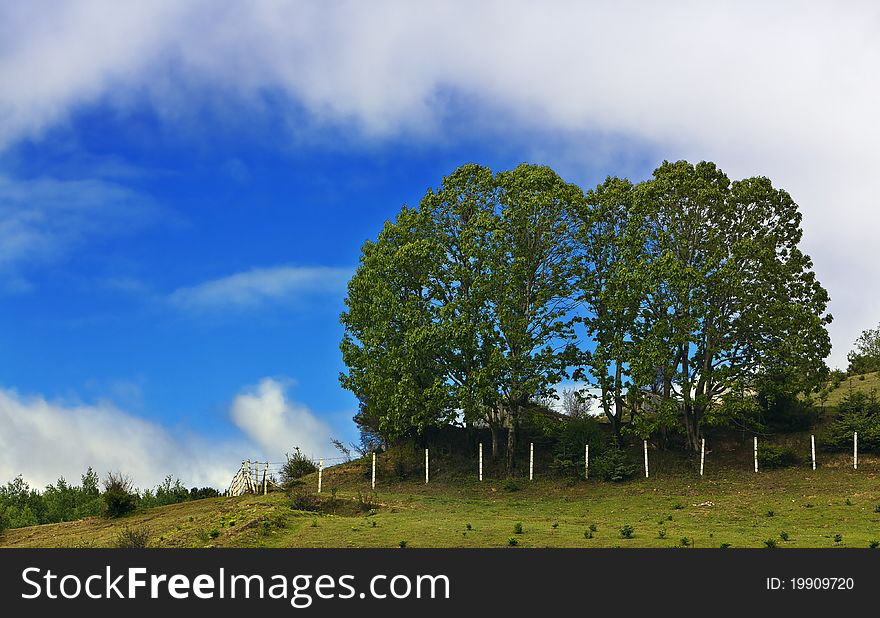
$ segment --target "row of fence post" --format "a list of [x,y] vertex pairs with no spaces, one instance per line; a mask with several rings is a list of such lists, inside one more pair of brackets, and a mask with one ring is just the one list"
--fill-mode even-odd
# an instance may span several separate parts
[[[268,489],[268,461],[263,466],[261,483],[260,479],[260,462],[242,461],[241,467],[234,477],[226,494],[235,496],[245,493],[266,494]],[[701,477],[705,475],[706,440],[702,437],[700,447],[700,462],[699,471]],[[478,444],[478,479],[482,482],[484,478],[483,459],[483,442]],[[535,472],[534,451],[534,442],[529,444],[529,480],[533,481]],[[858,470],[858,432],[853,433],[853,468]],[[648,440],[643,440],[644,460],[644,478],[649,478]],[[371,488],[375,490],[377,477],[376,453],[372,452]],[[754,472],[759,472],[758,436],[753,438],[754,458]],[[430,470],[429,449],[425,448],[424,454],[425,458],[425,484],[430,482]],[[589,480],[589,443],[584,449],[584,478]],[[323,482],[323,458],[318,464],[317,491],[321,494]],[[817,464],[816,457],[815,436],[811,434],[811,457],[812,469],[816,470]]]

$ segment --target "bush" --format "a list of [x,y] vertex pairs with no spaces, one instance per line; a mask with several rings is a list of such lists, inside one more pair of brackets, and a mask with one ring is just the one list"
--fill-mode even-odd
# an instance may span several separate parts
[[138,495],[134,491],[130,479],[118,473],[110,472],[104,482],[104,491],[102,498],[104,505],[104,512],[105,516],[116,518],[124,516],[129,514],[135,510],[138,504]]
[[286,454],[286,461],[283,465],[280,473],[282,484],[286,487],[296,484],[299,479],[306,475],[317,471],[317,466],[314,461],[305,456],[298,447],[295,447],[293,455]]
[[143,548],[147,547],[149,539],[149,529],[145,526],[141,526],[137,528],[125,527],[117,536],[115,544],[116,548]]
[[623,538],[629,539],[633,537],[634,533],[634,526],[627,524],[620,529],[620,536]]
[[314,493],[305,491],[294,494],[291,501],[291,509],[295,510],[313,512],[320,512],[322,508],[322,502],[318,495]]
[[590,463],[591,470],[605,481],[620,482],[632,477],[637,472],[637,467],[625,452],[619,449],[613,448],[607,450]]
[[847,394],[840,403],[838,407],[839,415],[831,425],[824,441],[825,446],[833,450],[848,450],[852,448],[854,431],[859,433],[859,450],[865,452],[876,451],[880,450],[880,399],[875,391],[868,393],[854,391]]
[[601,444],[601,434],[597,420],[590,416],[575,418],[569,418],[559,424],[551,433],[556,443],[553,452],[553,459],[550,465],[551,471],[562,476],[581,477],[584,472],[584,448],[586,444],[597,445]]
[[801,459],[797,452],[793,449],[789,447],[785,447],[759,442],[758,451],[759,469],[776,469],[790,467],[799,464]]

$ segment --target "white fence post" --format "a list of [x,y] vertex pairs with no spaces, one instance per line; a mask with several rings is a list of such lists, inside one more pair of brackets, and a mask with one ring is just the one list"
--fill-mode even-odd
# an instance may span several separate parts
[[482,441],[479,445],[479,481],[483,481],[483,444]]
[[265,462],[265,466],[263,478],[263,495],[267,495],[268,491],[268,484],[267,486],[268,477],[269,461]]
[[372,466],[371,487],[374,491],[375,488],[376,480],[376,454],[374,451],[372,454]]
[[704,471],[705,449],[705,438],[701,438],[701,447],[700,470],[700,476],[704,476]]
[[589,444],[585,445],[585,479],[589,478]]
[[647,440],[644,440],[644,459],[645,477],[647,478],[649,477],[648,456],[648,449]]
[[248,490],[253,493],[251,474],[251,461],[247,460],[246,482]]
[[756,435],[754,438],[754,470],[757,474],[758,470],[758,439]]
[[427,447],[425,450],[425,483],[428,484],[429,480],[429,450]]
[[533,480],[534,466],[534,444],[530,442],[530,452],[529,475],[529,480],[531,481]]
[[317,492],[321,494],[322,484],[323,459],[319,459],[318,476],[318,487]]
[[816,464],[815,441],[815,436],[811,434],[811,450],[812,464],[812,468],[815,472],[816,468]]
[[853,468],[856,469],[858,468],[858,433],[854,431],[853,448]]

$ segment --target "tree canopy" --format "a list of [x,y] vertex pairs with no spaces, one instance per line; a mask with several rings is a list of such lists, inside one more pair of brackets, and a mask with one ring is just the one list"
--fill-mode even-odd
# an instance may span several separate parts
[[619,441],[627,418],[629,430],[646,436],[660,428],[680,427],[688,445],[697,447],[704,423],[724,420],[741,400],[778,391],[787,395],[809,389],[822,377],[829,348],[827,294],[814,275],[810,258],[800,250],[801,216],[791,196],[763,177],[731,181],[714,163],[663,162],[648,180],[637,184],[614,176],[585,192],[544,166],[526,164],[498,173],[478,164],[463,165],[426,193],[417,208],[404,207],[375,240],[364,244],[359,268],[349,283],[341,348],[348,371],[339,379],[360,399],[357,421],[390,439],[455,422],[491,428],[495,454],[499,430],[507,430],[507,469],[512,469],[517,427],[527,402],[553,395],[555,386],[570,377],[588,382]]

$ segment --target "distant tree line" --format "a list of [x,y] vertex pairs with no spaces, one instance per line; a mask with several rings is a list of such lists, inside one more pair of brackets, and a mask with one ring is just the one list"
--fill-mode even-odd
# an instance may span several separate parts
[[210,487],[186,489],[179,479],[173,480],[169,474],[156,488],[142,491],[135,490],[129,481],[119,474],[112,473],[101,483],[97,474],[90,468],[82,475],[80,485],[72,485],[62,478],[42,491],[32,488],[20,475],[0,488],[0,529],[70,521],[92,516],[120,516],[139,508],[147,508],[218,496],[220,492]]
[[341,384],[355,394],[360,404],[355,419],[364,433],[386,441],[423,436],[426,430],[455,423],[490,428],[493,458],[499,455],[501,436],[506,435],[506,468],[512,471],[517,434],[528,403],[554,396],[554,387],[567,378],[587,382],[598,403],[619,443],[624,430],[646,437],[657,431],[679,431],[690,448],[698,448],[705,424],[734,422],[813,388],[828,375],[823,359],[830,353],[828,295],[815,276],[810,258],[800,250],[801,215],[791,196],[762,176],[731,181],[714,163],[664,162],[644,183],[613,177],[586,191],[563,180],[549,167],[527,164],[498,173],[478,164],[463,165],[426,194],[417,207],[405,206],[362,251],[359,267],[348,285],[341,350],[347,371],[340,375]]

